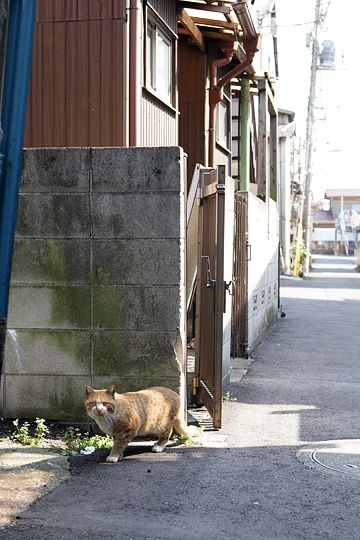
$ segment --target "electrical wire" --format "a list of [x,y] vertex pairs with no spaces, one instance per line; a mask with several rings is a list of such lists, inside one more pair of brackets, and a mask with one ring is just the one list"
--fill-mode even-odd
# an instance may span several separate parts
[[[303,26],[313,24],[316,22],[314,21],[310,21],[306,22],[289,24],[276,24],[276,27],[280,28],[281,27],[288,27]],[[264,25],[260,28],[271,28],[274,26],[272,25]]]

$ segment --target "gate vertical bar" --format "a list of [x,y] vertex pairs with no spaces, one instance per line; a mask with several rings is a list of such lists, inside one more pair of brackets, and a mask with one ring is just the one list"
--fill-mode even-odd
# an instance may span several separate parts
[[213,422],[215,428],[221,428],[222,387],[222,370],[223,348],[223,324],[224,302],[224,234],[225,210],[225,185],[226,169],[225,165],[218,165],[217,199],[216,232],[216,269],[215,302],[215,340],[214,387],[214,413]]

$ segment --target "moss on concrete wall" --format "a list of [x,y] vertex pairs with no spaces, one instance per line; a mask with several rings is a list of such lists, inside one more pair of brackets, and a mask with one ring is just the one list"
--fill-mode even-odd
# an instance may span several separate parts
[[[184,242],[184,188],[181,172],[182,151],[178,148],[114,149],[30,149],[25,151],[24,167],[15,245],[8,326],[14,332],[6,347],[6,372],[2,411],[5,416],[40,416],[65,421],[84,421],[83,398],[85,384],[101,385],[117,382],[122,392],[160,384],[179,390],[185,351],[185,293],[181,270],[184,266],[182,246]],[[182,345],[175,354],[174,345],[180,340]]]

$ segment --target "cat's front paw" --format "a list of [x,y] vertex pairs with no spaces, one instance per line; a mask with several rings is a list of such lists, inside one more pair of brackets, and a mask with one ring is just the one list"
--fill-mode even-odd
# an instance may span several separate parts
[[109,455],[108,457],[107,455],[106,462],[111,463],[116,463],[123,458],[121,457],[123,456],[118,457]]

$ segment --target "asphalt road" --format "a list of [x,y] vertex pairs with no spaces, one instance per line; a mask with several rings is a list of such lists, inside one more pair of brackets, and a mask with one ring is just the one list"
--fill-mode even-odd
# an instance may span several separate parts
[[[150,539],[251,539],[360,539],[359,453],[356,439],[360,439],[360,275],[354,271],[355,259],[325,258],[315,260],[315,271],[306,280],[284,279],[282,286],[282,307],[287,317],[278,321],[253,355],[254,359],[242,381],[231,383],[231,395],[236,401],[224,401],[224,428],[215,436],[226,435],[227,447],[171,447],[161,454],[152,454],[149,447],[134,447],[120,464],[104,464],[104,453],[74,458],[71,465],[72,475],[70,479],[35,503],[19,517],[15,525],[0,530],[0,538],[11,539]],[[330,468],[314,462],[314,448],[335,449]],[[338,448],[333,440],[355,439],[351,452]]]

